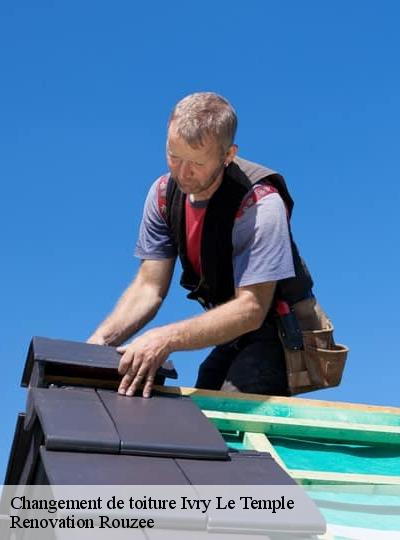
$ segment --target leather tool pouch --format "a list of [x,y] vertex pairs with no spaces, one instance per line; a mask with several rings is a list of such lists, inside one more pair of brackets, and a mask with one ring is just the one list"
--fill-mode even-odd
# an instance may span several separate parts
[[333,337],[334,327],[314,297],[302,300],[292,306],[297,319],[303,338],[303,350],[293,350],[286,347],[281,337],[281,340],[284,348],[289,390],[290,395],[336,386],[340,384],[346,360],[347,354],[349,349],[343,345],[335,344]]

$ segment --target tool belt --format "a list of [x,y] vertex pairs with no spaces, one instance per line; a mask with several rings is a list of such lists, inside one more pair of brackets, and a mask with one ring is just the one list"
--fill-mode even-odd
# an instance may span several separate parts
[[[285,356],[289,395],[292,395],[330,387],[334,387],[340,384],[349,348],[344,345],[335,344],[333,336],[333,325],[314,296],[300,301],[293,305],[290,310],[291,322],[288,330],[282,322],[285,317],[279,317],[279,332]],[[299,333],[296,340],[296,332]],[[294,331],[293,326],[297,327]]]

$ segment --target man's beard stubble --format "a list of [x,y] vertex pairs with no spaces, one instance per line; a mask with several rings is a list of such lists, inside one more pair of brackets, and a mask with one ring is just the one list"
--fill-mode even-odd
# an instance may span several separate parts
[[[206,184],[201,189],[201,190],[194,193],[192,194],[198,194],[208,190],[216,181],[225,168],[225,161],[222,161],[221,163],[210,176]],[[180,182],[179,180],[177,182],[179,187]]]

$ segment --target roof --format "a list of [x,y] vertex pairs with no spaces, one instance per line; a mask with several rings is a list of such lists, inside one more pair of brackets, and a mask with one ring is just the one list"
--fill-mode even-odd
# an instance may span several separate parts
[[[191,486],[210,485],[295,486],[302,491],[293,479],[280,467],[268,452],[236,451],[228,447],[222,435],[190,398],[174,394],[156,394],[151,398],[121,396],[114,390],[119,379],[117,369],[119,356],[114,348],[34,337],[30,345],[21,384],[29,388],[26,411],[18,416],[15,433],[5,480],[6,484],[90,485],[146,485]],[[292,531],[319,533],[325,531],[325,523],[314,503],[302,492],[307,512],[294,512],[290,515]],[[160,381],[167,376],[176,374],[160,371],[158,375]],[[245,528],[247,533],[253,532],[248,523]],[[211,522],[206,520],[203,527],[209,528]],[[243,523],[237,529],[243,531]]]

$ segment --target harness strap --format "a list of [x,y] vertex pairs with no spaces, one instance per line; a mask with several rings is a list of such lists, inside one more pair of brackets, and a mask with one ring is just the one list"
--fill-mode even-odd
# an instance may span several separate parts
[[169,174],[165,174],[158,179],[157,184],[157,197],[158,207],[160,214],[165,221],[167,221],[167,189],[169,177]]
[[236,214],[235,219],[241,218],[247,210],[253,206],[261,199],[271,194],[275,193],[279,193],[276,188],[268,184],[256,184],[253,188],[250,193],[245,196]]

